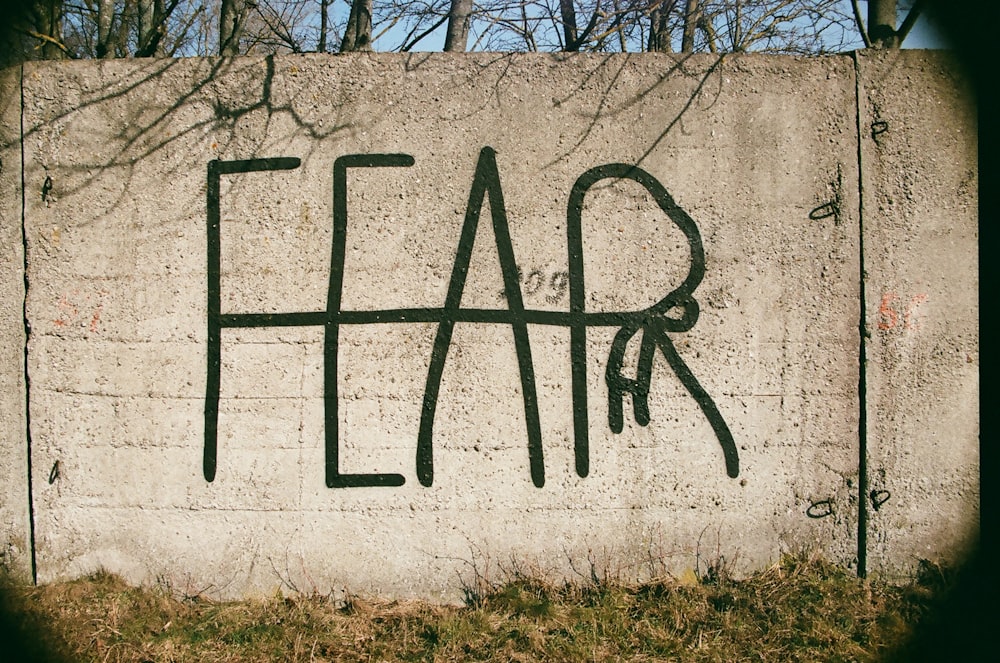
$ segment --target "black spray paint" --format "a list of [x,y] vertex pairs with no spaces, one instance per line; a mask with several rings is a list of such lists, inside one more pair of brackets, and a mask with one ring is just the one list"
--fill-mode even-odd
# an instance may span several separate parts
[[[589,474],[589,456],[586,357],[586,329],[593,326],[620,326],[611,347],[605,379],[608,386],[610,428],[617,434],[624,429],[624,394],[631,394],[635,419],[643,427],[650,422],[648,399],[654,355],[657,347],[706,415],[722,447],[728,476],[739,476],[739,460],[733,438],[717,407],[677,352],[667,332],[689,331],[697,321],[699,308],[692,294],[704,276],[704,252],[697,226],[655,178],[642,169],[624,164],[609,164],[588,170],[574,184],[567,209],[568,232],[570,312],[525,309],[494,150],[486,146],[480,151],[444,307],[358,311],[340,310],[347,229],[347,169],[352,168],[405,167],[413,165],[413,157],[402,154],[347,155],[336,159],[333,169],[333,241],[326,311],[271,314],[222,314],[220,286],[220,176],[226,174],[295,169],[301,164],[298,158],[281,158],[210,162],[208,166],[208,373],[205,408],[204,477],[212,482],[216,472],[222,329],[294,326],[324,326],[324,377],[326,480],[327,487],[400,486],[406,481],[401,474],[343,474],[339,471],[338,346],[340,325],[430,322],[438,324],[425,388],[417,441],[416,468],[420,484],[431,487],[434,478],[433,429],[439,390],[456,322],[509,324],[513,332],[527,426],[530,472],[534,486],[543,487],[545,478],[540,419],[528,327],[528,323],[570,328],[576,472],[582,477]],[[584,197],[595,184],[606,179],[629,179],[642,185],[688,238],[692,264],[684,282],[651,307],[635,312],[586,312],[581,219]],[[503,279],[506,310],[460,308],[483,204],[487,197]],[[641,331],[642,335],[637,374],[634,379],[621,375],[627,341]]]

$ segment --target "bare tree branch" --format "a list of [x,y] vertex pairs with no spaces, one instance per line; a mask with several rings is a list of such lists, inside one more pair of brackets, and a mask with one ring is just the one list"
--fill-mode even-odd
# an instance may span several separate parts
[[870,48],[872,44],[863,20],[858,0],[851,0],[854,16],[858,30],[863,40],[865,47]]
[[419,42],[436,30],[448,20],[448,16],[446,15],[433,24],[402,47],[400,52],[408,52]]
[[915,0],[915,1],[897,32],[898,40],[899,44],[903,44],[902,43],[911,30],[921,14],[926,0]]
[[66,45],[57,39],[49,35],[43,34],[33,30],[27,29],[15,28],[15,30],[32,38],[37,39],[47,44],[51,44],[59,49],[69,57],[72,57],[72,54],[66,46]]

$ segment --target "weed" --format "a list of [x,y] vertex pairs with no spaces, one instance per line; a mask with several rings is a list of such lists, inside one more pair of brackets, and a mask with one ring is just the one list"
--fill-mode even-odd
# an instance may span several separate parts
[[45,629],[56,653],[67,661],[222,661],[492,661],[593,660],[762,661],[877,661],[909,636],[932,596],[949,586],[949,570],[927,563],[912,584],[902,587],[862,580],[814,556],[789,555],[773,566],[742,579],[734,579],[724,558],[717,554],[709,564],[702,561],[699,582],[691,583],[661,577],[633,587],[587,569],[579,582],[549,583],[513,564],[506,569],[507,581],[497,582],[474,569],[475,598],[462,607],[371,600],[352,595],[336,602],[315,592],[240,602],[214,602],[199,598],[176,599],[165,587],[134,588],[106,570],[72,582],[9,589],[23,622]]

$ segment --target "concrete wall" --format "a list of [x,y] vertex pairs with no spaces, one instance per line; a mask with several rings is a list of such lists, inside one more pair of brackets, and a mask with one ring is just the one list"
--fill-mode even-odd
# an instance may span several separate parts
[[859,83],[864,92],[861,105],[866,320],[868,453],[870,521],[868,549],[873,569],[889,575],[905,574],[918,558],[935,559],[948,555],[959,542],[973,538],[979,517],[979,434],[977,122],[967,86],[948,62],[919,52],[901,51],[894,53],[859,53]]
[[24,291],[24,244],[22,233],[21,167],[22,163],[20,132],[21,100],[19,70],[0,71],[0,171],[0,569],[16,578],[30,580],[32,576],[31,545],[31,525],[28,474],[28,449],[26,415]]
[[[767,564],[785,551],[816,548],[852,569],[878,551],[878,568],[911,567],[919,551],[892,509],[937,509],[939,488],[882,503],[872,525],[889,544],[859,549],[861,425],[869,422],[869,469],[920,470],[884,461],[900,443],[861,402],[861,321],[876,315],[870,280],[861,288],[862,254],[890,267],[900,240],[873,220],[869,188],[907,167],[920,142],[874,157],[858,129],[859,103],[892,67],[878,59],[683,56],[369,55],[29,64],[23,73],[24,225],[27,236],[31,455],[35,552],[40,582],[104,567],[138,580],[164,579],[179,589],[231,596],[283,587],[457,599],[462,586],[516,565],[556,576],[614,575],[627,579],[690,569],[722,555],[737,572]],[[977,356],[948,376],[963,390],[963,438],[953,474],[966,490],[955,505],[969,507],[977,498]],[[976,514],[968,507],[961,523],[930,517],[942,555],[956,554]],[[919,54],[910,65],[927,67],[928,99],[953,72],[940,54]],[[901,360],[868,344],[871,395]],[[977,335],[975,299],[948,312],[974,349]],[[957,271],[941,288],[975,292],[974,271]],[[975,184],[951,193],[948,205],[975,207]],[[955,155],[974,175],[975,159],[966,142]],[[974,241],[975,218],[966,214],[957,233]],[[938,339],[952,330],[928,326],[923,332]],[[5,188],[4,210],[21,203]],[[902,395],[893,417],[912,411]],[[20,308],[7,315],[16,338]]]

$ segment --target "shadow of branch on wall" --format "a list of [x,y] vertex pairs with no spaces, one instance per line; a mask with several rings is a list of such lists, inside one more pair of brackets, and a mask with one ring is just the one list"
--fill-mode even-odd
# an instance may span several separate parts
[[[255,158],[271,156],[262,152],[295,142],[297,155],[305,164],[321,142],[337,134],[358,131],[358,119],[347,118],[347,106],[354,104],[359,93],[381,84],[391,92],[392,82],[363,79],[375,54],[353,54],[336,56],[211,58],[52,63],[29,63],[22,68],[25,164],[29,171],[40,166],[44,173],[26,182],[26,195],[50,203],[89,189],[111,174],[120,191],[93,216],[110,213],[137,193],[131,188],[139,165],[155,158],[164,182],[214,158]],[[468,58],[455,71],[453,83],[476,79],[490,84],[491,95],[462,110],[439,106],[439,122],[463,122],[489,109],[507,105],[515,62],[543,62],[546,68],[573,63],[580,74],[570,89],[539,103],[560,113],[571,114],[565,124],[581,127],[541,169],[552,168],[583,148],[600,124],[648,104],[664,103],[652,94],[681,79],[689,90],[685,99],[671,99],[678,109],[633,165],[640,166],[699,104],[709,109],[719,96],[724,56],[665,55],[662,59],[665,70],[629,98],[618,98],[625,77],[640,57],[632,54],[611,57],[581,54],[538,56],[504,53]],[[314,74],[339,76],[357,68],[357,80],[345,83],[324,81],[318,93],[327,96],[318,104],[308,102],[309,84],[293,81],[300,62]],[[402,73],[411,74],[451,54],[411,54],[401,64]],[[112,131],[104,135],[81,119],[97,115]],[[80,150],[80,135],[87,133],[95,148]],[[48,177],[50,169],[71,175],[71,181]],[[353,59],[347,68],[333,60]],[[212,149],[204,150],[207,135]]]
[[[675,114],[665,123],[659,135],[631,165],[640,166],[659,145],[676,129],[683,129],[683,120],[700,102],[702,110],[710,109],[718,99],[722,90],[722,75],[726,54],[711,55],[686,53],[650,54],[634,54],[555,53],[544,56],[519,53],[483,54],[490,57],[469,59],[464,65],[471,70],[465,75],[468,82],[479,79],[491,80],[491,94],[471,109],[456,112],[451,109],[441,109],[438,120],[463,123],[489,110],[490,105],[500,109],[506,104],[520,72],[515,70],[515,65],[545,59],[546,65],[555,69],[575,67],[579,76],[569,90],[548,98],[542,97],[549,92],[543,89],[534,101],[542,108],[551,107],[568,116],[565,125],[569,127],[581,124],[582,128],[572,142],[543,164],[542,169],[552,168],[582,149],[601,123],[633,112],[644,104],[662,103],[653,96],[668,86],[684,85],[689,89]],[[633,83],[623,80],[643,61],[654,59],[664,65],[663,70],[636,92],[623,99],[615,98],[620,89],[626,89]],[[408,57],[405,68],[407,72],[417,71],[433,57],[450,57],[419,54]]]
[[[707,107],[713,106],[721,91],[721,72],[725,54],[719,54],[706,68],[690,62],[692,54],[666,55],[674,61],[655,81],[634,95],[624,103],[612,108],[610,104],[611,92],[618,84],[623,72],[637,56],[632,53],[615,60],[602,60],[585,78],[575,90],[573,94],[580,93],[603,67],[616,67],[603,89],[598,106],[589,117],[586,128],[572,145],[549,162],[546,167],[554,166],[582,147],[600,121],[618,116],[647,101],[652,93],[668,83],[680,78],[696,81],[695,87],[679,110],[665,126],[659,136],[632,165],[641,166],[658,145],[676,128],[697,101],[707,96],[706,86],[715,73],[719,73],[719,83],[712,100],[708,102]],[[558,107],[569,101],[572,95],[554,101]]]
[[[47,173],[50,167],[75,176],[69,183],[44,177],[42,182],[26,181],[26,196],[41,196],[46,203],[86,191],[110,173],[122,185],[116,198],[101,213],[110,213],[135,193],[130,189],[137,169],[145,161],[157,158],[163,182],[167,182],[194,163],[201,165],[229,149],[239,149],[240,156],[255,157],[265,146],[276,118],[282,118],[286,128],[282,140],[290,141],[302,136],[314,144],[351,127],[339,117],[340,105],[320,120],[306,119],[290,93],[279,100],[274,88],[275,57],[257,58],[169,59],[71,63],[30,63],[23,68],[24,104],[22,109],[24,124],[22,140],[28,172],[38,165]],[[94,130],[79,119],[87,110],[102,117],[113,132],[104,136],[92,133],[85,139],[98,142],[92,149],[61,150],[80,147],[81,133]],[[260,116],[264,121],[251,132],[242,131],[241,123],[251,116]],[[78,100],[58,97],[51,91],[65,88],[82,97]],[[207,135],[211,135],[214,155],[201,152]],[[51,159],[62,160],[69,154],[68,163],[47,163]]]

